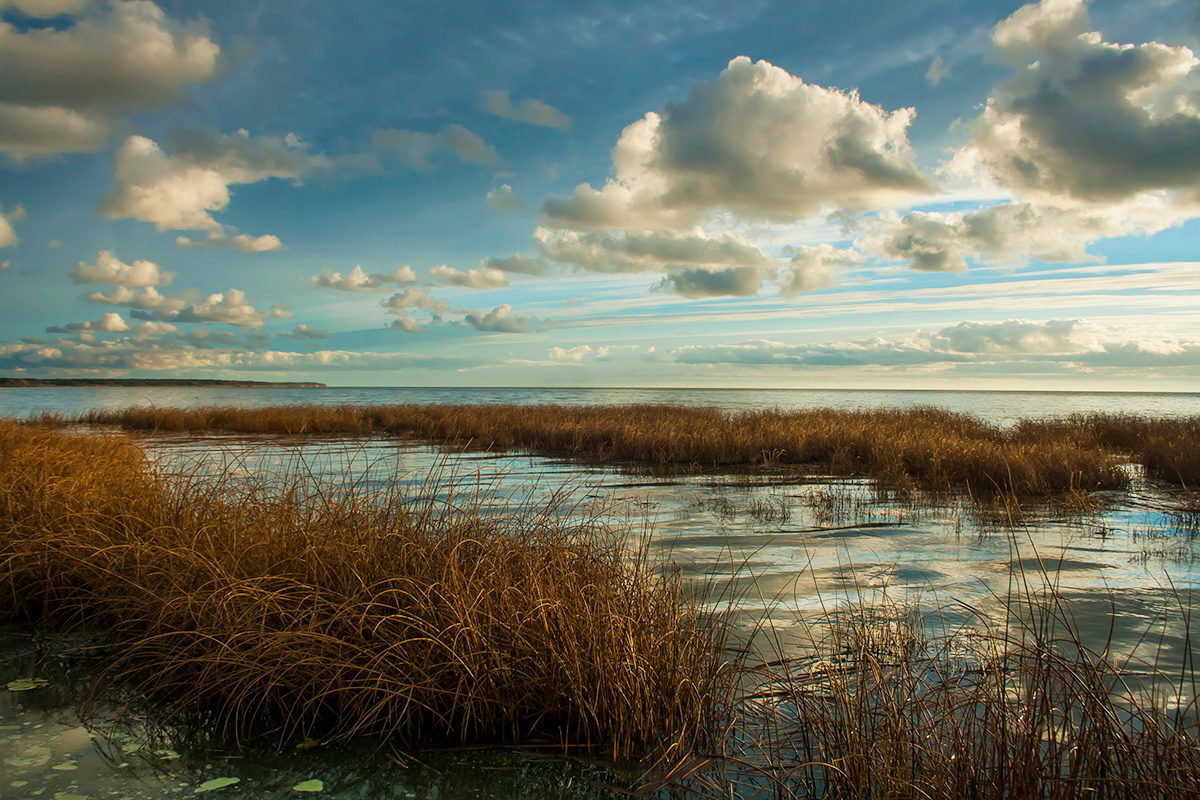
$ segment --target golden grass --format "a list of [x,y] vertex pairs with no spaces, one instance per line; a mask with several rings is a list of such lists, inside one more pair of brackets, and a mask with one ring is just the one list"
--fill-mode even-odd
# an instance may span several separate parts
[[781,661],[762,668],[759,687],[741,700],[739,720],[721,750],[690,777],[663,781],[698,797],[854,798],[858,800],[1030,800],[1192,798],[1200,785],[1200,723],[1194,684],[1186,676],[1162,674],[1155,664],[1130,663],[1105,648],[1094,650],[1083,645],[1058,598],[1052,595],[1010,603],[1007,623],[979,620],[977,625],[934,637],[927,635],[920,614],[893,607],[848,614],[831,613],[817,628],[827,631],[808,658]]
[[67,434],[0,420],[0,619],[48,627],[104,630],[116,653],[104,679],[136,689],[174,716],[235,736],[268,732],[283,744],[308,736],[327,741],[369,735],[428,745],[436,742],[586,744],[626,757],[702,739],[726,678],[715,627],[701,617],[683,589],[593,521],[572,523],[552,504],[500,519],[474,507],[382,490],[378,496],[333,491],[304,480],[275,483],[166,479],[147,469],[140,449],[123,437]]
[[829,410],[724,412],[716,409],[669,406],[619,406],[415,405],[389,406],[328,406],[188,409],[146,408],[91,412],[79,421],[153,431],[219,431],[258,434],[387,434],[478,447],[567,455],[606,462],[714,467],[804,465],[840,473],[869,475],[893,486],[1034,496],[1116,488],[1127,484],[1116,451],[1068,426],[1005,430],[968,416],[935,409],[852,411]]

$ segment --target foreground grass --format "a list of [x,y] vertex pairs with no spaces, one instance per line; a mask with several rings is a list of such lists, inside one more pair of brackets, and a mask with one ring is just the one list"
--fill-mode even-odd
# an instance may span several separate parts
[[106,676],[163,705],[170,715],[234,736],[268,733],[284,744],[309,736],[328,742],[366,735],[420,743],[543,743],[597,746],[619,756],[646,755],[701,738],[721,697],[725,673],[715,627],[704,622],[677,583],[663,577],[594,522],[567,523],[554,507],[530,508],[510,519],[384,490],[380,496],[326,492],[305,482],[270,485],[161,479],[146,468],[141,450],[124,438],[71,435],[0,421],[0,619],[46,628],[103,629],[116,654]]
[[1200,420],[1164,421],[1110,417],[1074,418],[1053,423],[1028,422],[1006,430],[966,415],[935,409],[841,411],[829,410],[723,412],[717,409],[668,406],[616,406],[412,405],[390,406],[318,406],[258,408],[138,408],[87,413],[78,421],[152,431],[221,431],[255,434],[384,434],[478,447],[564,454],[605,462],[719,467],[761,465],[807,465],[843,474],[868,474],[891,486],[1032,496],[1075,493],[1124,487],[1128,479],[1119,464],[1132,457],[1159,476],[1191,486],[1200,482]]

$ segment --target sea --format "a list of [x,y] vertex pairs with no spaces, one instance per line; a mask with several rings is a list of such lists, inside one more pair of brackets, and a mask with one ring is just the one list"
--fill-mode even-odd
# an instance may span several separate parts
[[795,409],[805,408],[870,409],[930,406],[975,415],[997,424],[1009,424],[1021,418],[1043,418],[1095,412],[1177,417],[1200,415],[1200,392],[1190,393],[802,389],[608,388],[573,388],[331,387],[321,388],[188,386],[184,387],[0,387],[0,417],[25,417],[45,412],[69,415],[92,409],[108,409],[141,406],[176,407],[306,405],[439,403],[460,404],[667,404],[724,408],[731,411],[768,408]]
[[[1051,506],[991,509],[962,500],[915,502],[890,496],[864,478],[811,474],[689,472],[661,474],[520,453],[488,453],[384,437],[271,437],[134,434],[156,468],[195,477],[257,475],[281,469],[335,486],[371,487],[399,483],[408,492],[472,493],[489,514],[531,503],[566,502],[569,512],[601,515],[615,528],[641,538],[664,566],[677,570],[764,655],[803,656],[830,611],[878,609],[919,614],[932,635],[1005,613],[1005,600],[1017,591],[1053,591],[1084,643],[1125,663],[1130,680],[1194,673],[1200,636],[1200,539],[1196,514],[1183,512],[1196,496],[1149,480],[1131,465],[1132,490],[1096,495],[1094,507],[1081,511]],[[0,692],[0,798],[128,798],[187,797],[237,778],[216,795],[284,799],[320,780],[321,796],[333,798],[503,798],[507,800],[571,800],[620,797],[603,787],[615,778],[578,760],[558,761],[505,752],[445,752],[398,760],[375,746],[297,753],[200,746],[104,702],[87,704],[87,647],[19,631],[0,632],[0,685],[38,689]],[[246,388],[190,387],[0,387],[0,418],[150,405],[166,407],[436,403],[583,404],[673,404],[738,410],[818,408],[857,409],[936,407],[973,415],[996,424],[1095,412],[1173,417],[1200,416],[1200,393],[1160,393],[739,389],[429,388]]]

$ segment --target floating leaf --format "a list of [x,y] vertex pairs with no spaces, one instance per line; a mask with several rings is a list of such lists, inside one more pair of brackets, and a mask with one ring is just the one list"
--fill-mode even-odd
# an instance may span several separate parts
[[61,763],[52,766],[51,769],[59,771],[69,771],[77,769],[77,763],[73,760],[69,759]]
[[170,749],[162,749],[154,751],[155,755],[164,760],[172,760],[180,758],[182,756],[177,751]]
[[320,792],[324,790],[324,784],[322,780],[318,779],[311,779],[296,784],[291,788],[295,791],[300,792]]
[[23,678],[10,681],[6,684],[6,688],[12,692],[16,692],[27,691],[42,688],[49,685],[49,681],[41,678]]
[[56,792],[54,796],[54,800],[89,800],[87,796],[83,795],[65,792]]
[[320,745],[319,741],[311,737],[306,737],[294,747],[298,750],[306,750],[314,748]]
[[195,793],[200,793],[212,791],[220,789],[236,784],[240,782],[240,778],[234,777],[219,777],[204,782],[195,788]]
[[146,746],[142,743],[130,742],[122,745],[122,750],[124,753],[131,754],[138,752]]

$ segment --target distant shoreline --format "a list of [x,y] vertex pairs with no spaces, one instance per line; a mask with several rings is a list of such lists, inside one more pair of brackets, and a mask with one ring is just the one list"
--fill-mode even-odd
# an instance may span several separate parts
[[326,384],[314,382],[281,382],[189,379],[71,379],[11,378],[0,377],[0,387],[68,387],[72,386],[93,387],[186,387],[190,386],[243,387],[319,388],[327,388]]

